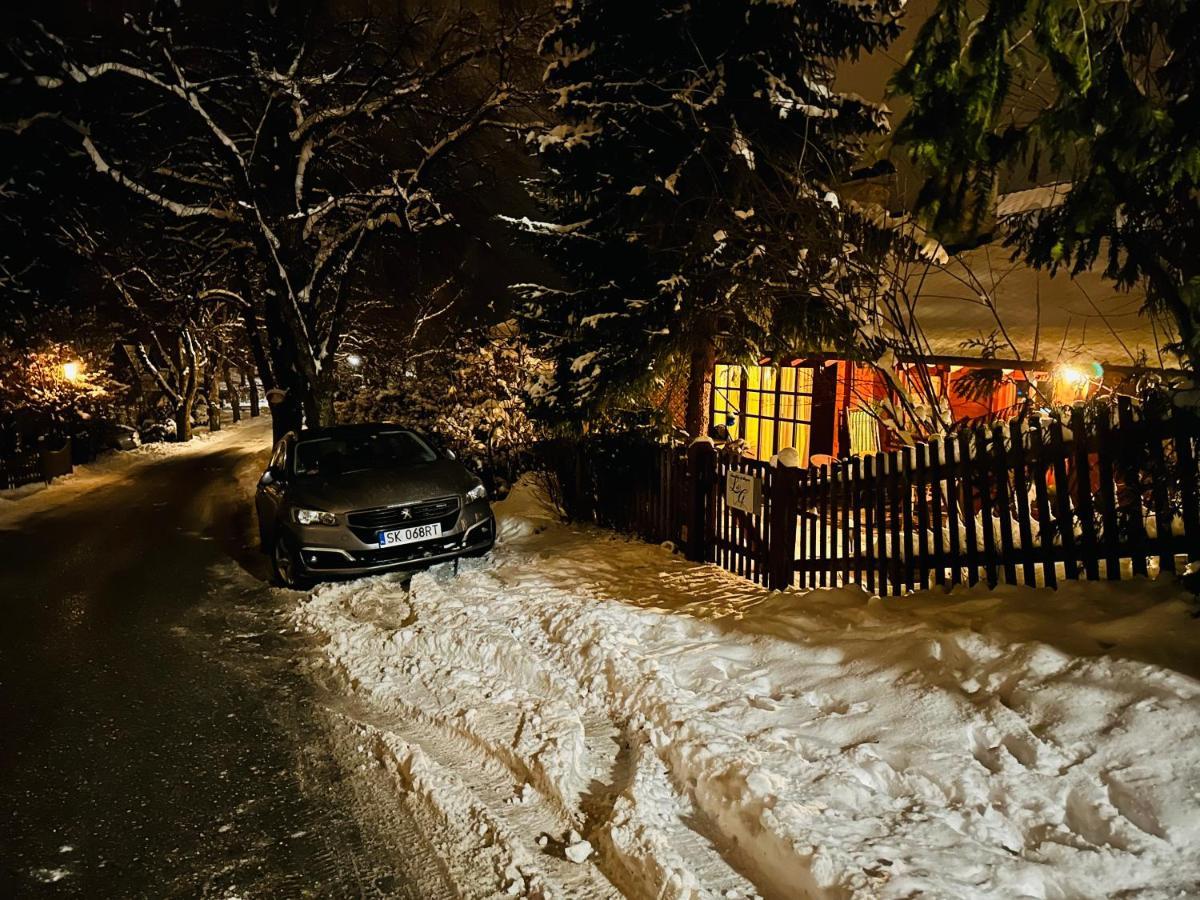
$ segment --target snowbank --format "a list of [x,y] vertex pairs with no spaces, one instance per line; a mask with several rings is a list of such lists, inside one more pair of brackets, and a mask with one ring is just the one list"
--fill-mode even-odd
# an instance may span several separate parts
[[499,508],[502,542],[489,558],[415,575],[408,590],[398,575],[324,587],[300,604],[298,618],[325,638],[328,659],[343,675],[370,721],[375,762],[408,774],[400,789],[416,791],[460,842],[482,843],[495,858],[495,884],[474,886],[478,895],[609,896],[613,885],[635,896],[1012,897],[1178,896],[1200,892],[1200,628],[1186,600],[1165,583],[1069,584],[1055,594],[1018,588],[881,600],[855,590],[770,593],[713,567],[696,566],[655,547],[556,522],[522,484]]
[[235,424],[225,423],[221,431],[213,432],[199,428],[191,441],[183,443],[150,443],[129,451],[105,453],[92,463],[75,467],[72,474],[57,478],[49,485],[33,484],[10,490],[0,490],[0,528],[17,526],[24,518],[73,501],[90,492],[120,483],[132,477],[140,466],[166,457],[210,452],[217,448],[239,448],[259,444],[264,450],[270,448],[272,439],[271,422],[269,414]]

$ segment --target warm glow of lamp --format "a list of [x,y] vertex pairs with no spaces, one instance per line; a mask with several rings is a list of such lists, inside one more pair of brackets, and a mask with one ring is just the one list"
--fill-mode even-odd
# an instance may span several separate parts
[[349,354],[346,359],[348,365],[352,368],[356,369],[362,366],[363,360],[361,356],[357,354]]
[[1079,367],[1072,365],[1063,365],[1057,368],[1056,373],[1057,377],[1062,380],[1065,384],[1075,389],[1082,389],[1088,385],[1091,379],[1090,373]]
[[62,374],[66,381],[73,382],[79,380],[81,373],[81,363],[72,361],[62,364]]

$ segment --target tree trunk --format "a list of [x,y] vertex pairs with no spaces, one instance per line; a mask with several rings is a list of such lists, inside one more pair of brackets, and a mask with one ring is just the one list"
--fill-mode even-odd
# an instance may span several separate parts
[[704,436],[708,433],[710,422],[711,399],[716,357],[716,348],[712,337],[706,334],[698,338],[691,354],[687,394],[686,417],[686,429],[693,438]]
[[334,405],[335,385],[332,376],[323,374],[306,392],[304,404],[305,420],[306,426],[310,428],[327,426],[336,424],[336,413]]
[[282,401],[276,404],[271,404],[273,442],[277,442],[287,433],[300,431],[303,423],[303,406],[293,393],[289,393]]
[[241,373],[243,382],[249,394],[250,414],[251,418],[258,418],[261,412],[259,392],[257,388],[255,370],[248,368],[242,368]]
[[185,402],[180,404],[175,410],[174,419],[176,426],[176,440],[179,442],[185,442],[190,441],[192,435],[190,403]]
[[241,404],[240,392],[232,380],[232,369],[227,360],[222,363],[222,376],[225,386],[227,395],[230,401],[232,414],[232,419],[234,423],[240,422],[241,418]]
[[196,352],[190,333],[185,329],[177,344],[177,370],[179,374],[178,404],[175,417],[177,430],[176,439],[181,442],[189,441],[192,436],[192,412],[199,387]]
[[205,367],[204,383],[208,425],[210,432],[221,431],[221,411],[219,383],[216,377],[214,364],[208,363]]

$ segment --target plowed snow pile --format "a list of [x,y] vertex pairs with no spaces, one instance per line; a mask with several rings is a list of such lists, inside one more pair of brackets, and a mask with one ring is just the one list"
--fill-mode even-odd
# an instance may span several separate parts
[[502,541],[489,558],[417,574],[408,590],[398,575],[324,587],[300,605],[299,618],[327,640],[327,655],[351,689],[368,761],[388,768],[407,802],[421,807],[451,870],[460,865],[475,872],[464,895],[612,896],[616,889],[638,897],[1016,897],[1183,896],[1200,894],[1200,633],[1186,599],[1166,583],[1072,584],[1056,593],[1013,588],[881,601],[856,590],[772,593],[657,548],[553,521],[525,483],[499,507]]

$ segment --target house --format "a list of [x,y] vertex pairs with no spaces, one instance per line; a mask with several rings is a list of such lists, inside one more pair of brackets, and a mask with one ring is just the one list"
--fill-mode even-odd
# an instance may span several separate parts
[[[1122,293],[1096,269],[1071,277],[1063,272],[1054,277],[1011,259],[1012,252],[996,239],[904,272],[904,299],[899,309],[878,310],[880,331],[891,349],[873,365],[855,364],[830,352],[744,365],[718,360],[713,376],[710,408],[712,425],[727,427],[730,438],[745,442],[747,454],[766,460],[788,446],[796,449],[802,465],[816,457],[872,453],[889,447],[889,433],[909,428],[919,432],[915,419],[936,416],[942,427],[1008,418],[1025,408],[1070,403],[1119,386],[1133,373],[1150,369],[1178,373],[1164,347],[1176,338],[1171,323],[1143,312],[1144,295],[1136,290]],[[1002,195],[996,211],[1000,219],[1056,202],[1062,191],[1051,187]]]

